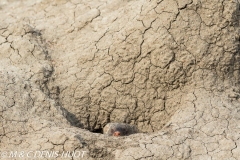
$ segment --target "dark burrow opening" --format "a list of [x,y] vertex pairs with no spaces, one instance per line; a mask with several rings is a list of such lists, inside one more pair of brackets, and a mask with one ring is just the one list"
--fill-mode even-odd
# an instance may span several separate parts
[[90,132],[97,133],[103,134],[103,128],[98,128],[100,129],[95,129]]

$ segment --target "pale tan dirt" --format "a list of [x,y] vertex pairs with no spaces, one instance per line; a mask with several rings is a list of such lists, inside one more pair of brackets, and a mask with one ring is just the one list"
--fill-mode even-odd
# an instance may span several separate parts
[[[3,151],[44,151],[88,151],[82,159],[123,160],[197,159],[212,160],[240,160],[240,32],[239,28],[240,12],[240,6],[237,0],[122,0],[0,0],[0,7],[0,156]],[[110,137],[95,132],[100,130],[109,122],[129,123],[137,126],[141,133],[123,137]],[[5,157],[0,159],[12,159]]]

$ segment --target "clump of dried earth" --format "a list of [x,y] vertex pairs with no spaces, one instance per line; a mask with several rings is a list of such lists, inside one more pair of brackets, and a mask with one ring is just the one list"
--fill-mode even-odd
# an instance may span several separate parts
[[[0,151],[44,151],[88,151],[83,159],[148,160],[171,159],[206,159],[217,160],[221,159],[236,160],[240,157],[240,39],[239,21],[240,17],[238,0],[111,0],[13,0],[0,0],[0,7]],[[125,137],[109,137],[99,133],[108,122],[116,122],[133,124],[142,132]]]

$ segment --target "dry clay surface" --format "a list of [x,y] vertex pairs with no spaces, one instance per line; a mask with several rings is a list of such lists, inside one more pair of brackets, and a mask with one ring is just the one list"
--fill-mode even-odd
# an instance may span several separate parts
[[[238,1],[234,0],[89,0],[0,0],[0,7],[0,152],[21,151],[76,151],[87,152],[81,159],[124,160],[196,159],[213,160],[240,160],[240,82],[239,21],[240,17]],[[141,133],[123,137],[110,137],[99,133],[108,122],[117,122],[135,125]],[[80,159],[75,157],[69,157],[63,159]],[[15,159],[7,157],[0,157],[0,159]],[[45,157],[40,159],[54,159]],[[33,159],[25,157],[21,159]],[[59,159],[64,157],[55,157]]]

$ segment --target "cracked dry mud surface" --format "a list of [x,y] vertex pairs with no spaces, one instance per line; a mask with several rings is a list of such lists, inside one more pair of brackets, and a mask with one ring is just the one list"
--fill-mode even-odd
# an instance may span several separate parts
[[[235,0],[119,0],[35,0],[0,0],[0,152],[7,151],[88,151],[82,159],[146,160],[175,159],[236,160],[240,159],[240,58],[239,1]],[[95,132],[100,131],[108,122],[117,122],[133,124],[137,126],[141,133],[123,137],[110,137]],[[78,159],[73,156],[67,159]]]

